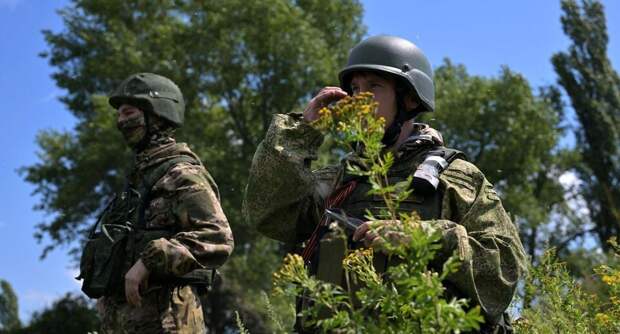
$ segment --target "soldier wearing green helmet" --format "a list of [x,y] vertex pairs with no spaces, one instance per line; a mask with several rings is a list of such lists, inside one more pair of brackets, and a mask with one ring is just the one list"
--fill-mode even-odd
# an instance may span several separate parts
[[[293,245],[305,245],[302,254],[312,273],[320,279],[344,286],[341,262],[345,252],[342,243],[328,228],[330,221],[325,215],[326,209],[342,209],[350,216],[363,220],[368,209],[376,215],[383,201],[369,194],[370,183],[362,177],[347,174],[346,159],[340,164],[312,171],[307,163],[315,158],[324,136],[309,124],[316,119],[321,108],[348,95],[371,91],[378,106],[374,114],[387,120],[383,142],[386,147],[395,152],[395,161],[388,175],[394,183],[413,175],[413,194],[400,204],[399,210],[418,213],[424,223],[435,225],[442,233],[442,247],[437,256],[440,263],[456,251],[461,260],[460,270],[449,277],[445,285],[449,295],[469,298],[473,305],[479,305],[485,318],[483,333],[504,333],[512,331],[504,312],[513,298],[518,282],[526,268],[526,257],[515,226],[508,216],[491,184],[477,167],[469,162],[461,152],[444,147],[441,134],[425,125],[412,121],[421,112],[433,112],[435,108],[433,73],[429,61],[418,47],[409,41],[399,37],[380,35],[363,40],[350,51],[348,62],[339,74],[340,87],[324,87],[308,104],[302,114],[275,114],[265,138],[259,146],[253,160],[244,205],[246,217],[263,235]],[[372,247],[381,247],[378,235],[383,229],[369,229],[370,224],[398,224],[398,221],[363,222],[353,233],[353,242]],[[380,252],[375,252],[374,266],[380,271],[390,264]],[[312,328],[306,328],[299,318],[296,327],[301,332],[314,332]],[[308,301],[301,297],[297,303],[303,309]]]
[[137,73],[124,80],[109,98],[109,104],[118,111],[117,127],[135,154],[134,163],[126,178],[126,186],[108,205],[91,229],[81,258],[79,279],[83,279],[82,289],[89,297],[98,299],[97,305],[102,319],[102,333],[206,333],[199,296],[204,293],[215,276],[215,269],[224,263],[233,250],[233,237],[226,218],[220,206],[217,186],[199,159],[185,143],[175,142],[174,133],[184,122],[185,104],[181,90],[168,78],[153,73]]

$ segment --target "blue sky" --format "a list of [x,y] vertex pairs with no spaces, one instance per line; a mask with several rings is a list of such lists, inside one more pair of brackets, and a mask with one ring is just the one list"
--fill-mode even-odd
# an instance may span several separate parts
[[[63,25],[55,10],[67,5],[69,1],[0,0],[0,94],[2,121],[0,125],[0,139],[4,146],[3,157],[0,162],[0,278],[8,280],[14,287],[19,297],[21,318],[26,321],[33,312],[45,306],[68,291],[79,291],[79,285],[72,278],[75,274],[65,250],[61,249],[53,252],[43,261],[38,260],[42,247],[33,239],[36,224],[51,218],[33,209],[39,198],[32,196],[33,187],[16,174],[17,168],[38,162],[35,141],[36,133],[43,129],[71,130],[74,120],[57,99],[63,92],[55,86],[50,76],[54,69],[36,54],[47,49],[40,30],[60,31]],[[554,83],[556,78],[549,60],[554,52],[565,50],[569,43],[561,30],[559,0],[482,1],[437,0],[433,1],[393,0],[365,0],[365,22],[371,35],[384,33],[398,35],[409,39],[420,46],[427,54],[432,64],[439,65],[446,56],[458,63],[463,63],[471,74],[490,76],[498,74],[501,65],[506,65],[525,76],[534,87]],[[616,69],[620,69],[620,2],[609,0],[605,3],[610,40],[609,54]]]

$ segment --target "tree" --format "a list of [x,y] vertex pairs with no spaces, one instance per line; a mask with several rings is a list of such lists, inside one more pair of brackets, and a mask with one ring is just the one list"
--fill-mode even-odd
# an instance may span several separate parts
[[[220,292],[211,294],[209,310],[226,310],[227,305],[247,305],[248,312],[255,310],[258,290],[269,288],[269,267],[277,264],[278,247],[272,242],[257,242],[254,230],[244,225],[240,211],[243,192],[252,155],[268,124],[272,113],[285,113],[300,107],[316,88],[336,80],[337,69],[343,64],[349,49],[365,34],[361,20],[362,8],[357,0],[285,0],[245,1],[237,0],[191,1],[165,0],[154,3],[136,0],[119,1],[74,0],[70,6],[60,11],[66,29],[61,32],[43,31],[50,49],[42,54],[56,70],[53,77],[57,85],[67,91],[61,100],[78,121],[73,131],[44,130],[38,134],[39,162],[21,169],[25,179],[36,186],[35,193],[42,197],[37,209],[53,214],[53,218],[38,225],[36,237],[52,241],[44,247],[43,256],[59,245],[71,245],[71,253],[77,255],[89,221],[99,213],[115,191],[121,189],[123,176],[132,158],[115,129],[114,116],[103,95],[109,92],[127,75],[140,71],[155,72],[169,77],[182,88],[187,104],[186,123],[179,134],[203,160],[219,185],[224,209],[235,233],[236,247],[232,263],[245,265],[224,267],[225,279]],[[226,320],[217,325],[234,324],[232,312],[225,312]]]
[[18,313],[18,302],[17,297],[11,285],[7,281],[0,279],[0,333],[15,330],[21,327],[21,324]]
[[80,334],[97,331],[99,327],[99,319],[97,313],[84,296],[68,293],[56,301],[49,307],[39,312],[34,313],[29,325],[18,330],[8,332],[12,334],[45,334]]
[[[564,130],[562,126],[563,111],[559,92],[552,88],[544,88],[536,95],[525,78],[506,67],[501,68],[499,76],[488,78],[468,74],[464,66],[446,60],[435,71],[436,95],[436,112],[425,116],[425,120],[442,132],[447,145],[463,151],[473,163],[481,169],[499,192],[505,207],[519,226],[522,240],[533,260],[543,241],[554,235],[558,243],[564,239],[555,231],[545,231],[548,223],[554,218],[552,213],[561,213],[567,210],[564,198],[564,190],[557,180],[565,172],[569,153],[558,149],[558,142]],[[566,228],[567,234],[573,228]]]
[[558,81],[568,95],[580,125],[576,135],[577,148],[581,154],[583,163],[576,167],[582,181],[580,191],[586,201],[591,221],[595,226],[594,230],[604,250],[610,250],[606,241],[613,236],[620,236],[620,158],[620,78],[612,66],[607,55],[608,38],[603,5],[597,1],[586,0],[578,2],[573,0],[562,0],[563,15],[561,19],[564,32],[573,41],[567,52],[559,52],[552,57],[552,62],[558,77]]

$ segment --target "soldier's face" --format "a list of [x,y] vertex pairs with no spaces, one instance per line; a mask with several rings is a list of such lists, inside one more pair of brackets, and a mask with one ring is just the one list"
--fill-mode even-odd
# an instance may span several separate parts
[[123,104],[118,108],[117,127],[122,134],[125,140],[130,147],[134,147],[143,139],[146,134],[146,124],[143,110],[128,104]]
[[353,95],[356,95],[363,92],[370,92],[374,94],[374,100],[378,103],[378,107],[376,111],[376,117],[383,117],[385,120],[385,128],[389,127],[394,120],[397,112],[396,91],[396,84],[395,80],[377,75],[371,72],[357,72],[359,73],[354,73],[351,82],[351,88]]

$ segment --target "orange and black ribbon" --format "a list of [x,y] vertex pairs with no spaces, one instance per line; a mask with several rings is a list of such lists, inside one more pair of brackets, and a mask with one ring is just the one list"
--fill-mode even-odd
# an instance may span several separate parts
[[[325,201],[325,208],[333,209],[341,205],[354,190],[357,184],[356,180],[353,180],[346,183],[334,191]],[[302,252],[302,257],[305,263],[308,262],[316,249],[320,236],[321,229],[329,223],[329,218],[324,214],[321,220],[314,230],[307,242],[306,246]]]

